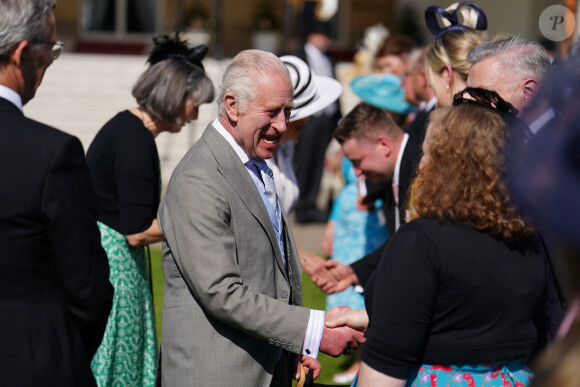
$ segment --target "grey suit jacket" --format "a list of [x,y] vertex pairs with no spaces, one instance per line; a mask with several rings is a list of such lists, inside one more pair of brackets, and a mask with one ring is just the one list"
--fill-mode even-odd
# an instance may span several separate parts
[[165,282],[165,288],[162,325],[162,353],[161,372],[163,386],[269,386],[280,355],[280,347],[297,354],[301,350],[310,314],[309,309],[302,307],[301,268],[294,240],[285,214],[282,215],[284,226],[288,269],[284,268],[273,227],[259,193],[247,170],[228,142],[210,124],[202,136],[184,157],[174,171],[158,214],[159,225],[164,234],[162,263]]

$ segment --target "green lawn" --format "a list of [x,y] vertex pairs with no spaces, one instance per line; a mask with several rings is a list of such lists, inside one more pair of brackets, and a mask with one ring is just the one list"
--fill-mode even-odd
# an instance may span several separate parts
[[[151,248],[152,268],[153,290],[156,324],[158,339],[161,338],[161,317],[163,298],[163,277],[161,267],[161,250],[158,248]],[[352,359],[352,355],[344,355],[338,358],[333,358],[322,353],[317,357],[322,366],[322,372],[320,376],[316,381],[320,383],[331,384],[333,375],[346,369],[350,366]],[[315,309],[324,309],[325,303],[325,294],[317,288],[307,275],[303,275],[303,280],[304,302],[305,306]]]

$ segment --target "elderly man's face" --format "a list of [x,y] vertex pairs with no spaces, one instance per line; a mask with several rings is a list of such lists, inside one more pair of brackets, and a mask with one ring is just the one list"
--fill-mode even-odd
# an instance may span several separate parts
[[518,79],[507,79],[503,74],[499,60],[489,57],[472,66],[469,72],[468,78],[466,83],[468,87],[475,87],[495,91],[506,101],[512,104],[518,111],[522,112],[525,103],[523,85]]
[[257,97],[249,103],[245,112],[240,114],[233,135],[237,142],[250,158],[261,159],[268,159],[274,156],[276,150],[286,129],[287,124],[293,104],[293,90],[288,74],[272,74],[264,77],[259,81]]
[[48,23],[48,32],[43,38],[43,42],[33,48],[28,46],[23,52],[21,68],[24,82],[21,93],[23,104],[25,104],[34,97],[36,91],[42,81],[46,69],[51,65],[53,60],[51,54],[52,47],[56,40],[55,16],[51,13]]

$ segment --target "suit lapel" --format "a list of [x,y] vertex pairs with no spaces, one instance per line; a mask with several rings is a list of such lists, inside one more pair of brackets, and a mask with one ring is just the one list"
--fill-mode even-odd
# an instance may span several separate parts
[[[216,158],[217,164],[217,169],[231,185],[247,208],[263,227],[267,234],[272,246],[278,265],[285,276],[287,275],[272,223],[269,214],[255,185],[246,168],[230,145],[217,131],[212,125],[208,125],[202,137]],[[283,226],[286,227],[286,220],[283,216]]]

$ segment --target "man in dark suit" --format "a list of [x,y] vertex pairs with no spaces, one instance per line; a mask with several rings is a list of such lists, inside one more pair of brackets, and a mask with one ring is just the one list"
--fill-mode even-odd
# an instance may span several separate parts
[[92,357],[101,341],[112,302],[113,289],[108,279],[109,271],[107,258],[101,246],[96,220],[96,205],[82,146],[76,138],[25,117],[21,109],[34,95],[47,68],[60,53],[63,43],[56,42],[54,0],[7,0],[0,3],[0,93],[0,174],[3,184],[0,190],[0,241],[2,248],[0,255],[0,360],[2,384],[9,386],[96,386],[90,367]]
[[405,100],[418,108],[415,118],[402,129],[416,139],[419,143],[423,142],[428,122],[429,115],[436,105],[437,100],[432,90],[429,85],[425,64],[425,56],[428,47],[423,47],[412,50],[405,59],[406,69],[404,76],[401,82],[404,92]]
[[555,117],[554,112],[547,105],[545,110],[537,109],[531,114],[524,114],[532,104],[543,80],[551,72],[551,63],[545,49],[538,43],[522,39],[518,37],[512,37],[502,40],[484,42],[471,51],[466,58],[471,65],[466,83],[468,87],[481,88],[497,92],[501,98],[513,105],[524,119],[530,130],[528,137],[537,134],[546,123]]
[[[319,192],[323,172],[326,149],[332,138],[333,133],[341,116],[339,101],[338,100],[323,110],[313,115],[304,125],[301,131],[295,153],[296,175],[299,188],[299,196],[295,210],[296,221],[300,223],[319,222],[326,222],[329,213],[328,208],[320,209],[316,207],[316,200]],[[330,40],[330,23],[316,20],[315,13],[315,2],[309,1],[304,4],[304,11],[305,45],[295,54],[305,61],[316,75],[335,78],[334,61],[327,53]]]
[[[404,132],[395,124],[386,111],[366,103],[362,102],[346,115],[335,133],[335,137],[341,144],[345,155],[353,164],[357,176],[362,176],[378,184],[387,183],[387,189],[383,190],[383,209],[391,236],[401,224],[405,223],[405,210],[408,199],[408,192],[422,154],[420,141]],[[326,261],[326,267],[334,272],[337,282],[332,282],[315,274],[312,278],[321,289],[329,294],[341,291],[352,285],[359,284],[364,285],[380,261],[386,242],[374,252],[349,266],[344,265],[333,260]]]

